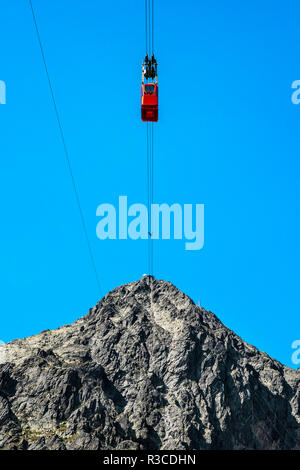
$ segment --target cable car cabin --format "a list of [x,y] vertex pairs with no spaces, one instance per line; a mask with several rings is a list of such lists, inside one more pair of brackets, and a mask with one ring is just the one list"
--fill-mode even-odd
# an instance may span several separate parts
[[158,87],[156,83],[147,83],[142,85],[141,94],[141,115],[142,121],[158,122]]

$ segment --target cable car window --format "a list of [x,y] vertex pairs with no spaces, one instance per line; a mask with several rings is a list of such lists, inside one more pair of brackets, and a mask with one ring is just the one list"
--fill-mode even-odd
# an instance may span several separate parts
[[150,94],[154,93],[155,87],[154,85],[146,85],[145,88],[145,92],[146,94]]

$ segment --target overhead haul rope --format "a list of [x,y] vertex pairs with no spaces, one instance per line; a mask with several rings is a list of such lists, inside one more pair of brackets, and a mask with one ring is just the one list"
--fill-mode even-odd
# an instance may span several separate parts
[[67,165],[71,179],[76,201],[78,208],[82,225],[83,230],[86,241],[91,262],[92,268],[95,274],[96,281],[99,291],[101,297],[102,295],[101,290],[101,286],[95,260],[93,254],[84,215],[79,196],[79,194],[73,172],[70,159],[62,124],[59,113],[49,72],[41,39],[34,9],[31,0],[29,0],[31,10],[38,41],[47,78],[54,109],[59,130],[62,142],[66,160]]
[[153,275],[153,240],[152,236],[151,215],[151,210],[153,202],[153,122],[147,122],[147,177],[148,199],[148,242],[149,240],[148,247],[148,257],[149,271],[149,275]]
[[150,146],[150,127],[148,121],[146,124],[147,128],[146,129],[147,135],[146,133],[147,139],[146,143],[147,153],[147,183],[147,198],[148,218],[148,270],[148,274],[150,274],[150,251],[149,247],[150,233],[151,228],[150,227],[151,222],[150,207],[150,150],[149,152]]
[[154,0],[152,0],[152,53],[154,53]]
[[145,0],[145,18],[146,40],[146,55],[147,53],[149,57],[150,56],[154,53],[154,0]]
[[145,41],[146,49],[146,54],[148,54],[148,0],[145,0],[145,37],[146,43]]

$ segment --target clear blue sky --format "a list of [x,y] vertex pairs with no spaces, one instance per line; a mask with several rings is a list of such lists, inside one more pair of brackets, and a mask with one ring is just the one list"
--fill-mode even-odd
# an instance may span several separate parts
[[[291,103],[291,82],[300,78],[299,57],[299,5],[292,1],[186,0],[155,0],[155,46],[159,63],[160,119],[155,128],[155,203],[205,203],[205,247],[199,252],[185,251],[183,241],[159,241],[155,243],[155,276],[172,282],[206,308],[215,312],[223,322],[246,340],[291,367],[292,341],[300,339],[299,316],[299,267],[300,263],[299,188],[300,155],[299,146],[300,107]],[[7,83],[7,105],[0,105],[1,147],[0,196],[1,204],[0,254],[1,258],[0,339],[6,341],[70,323],[87,312],[99,299],[61,142],[29,6],[26,0],[2,1],[0,37],[1,49],[0,79]],[[140,120],[140,95],[141,63],[145,51],[144,2],[140,0],[106,2],[93,0],[33,0],[73,168],[104,293],[121,284],[139,279],[147,269],[147,241],[101,241],[96,238],[96,207],[105,202],[116,204],[119,195],[127,195],[130,203],[146,203],[146,127]]]

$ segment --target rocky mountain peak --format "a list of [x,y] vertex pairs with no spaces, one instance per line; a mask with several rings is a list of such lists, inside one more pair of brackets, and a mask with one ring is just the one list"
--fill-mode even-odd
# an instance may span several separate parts
[[0,449],[7,449],[258,449],[288,449],[300,447],[300,373],[284,366],[245,342],[222,324],[214,314],[196,306],[192,300],[169,282],[157,280],[153,277],[144,276],[141,280],[117,288],[110,292],[83,317],[72,324],[28,338],[13,341],[6,346],[6,362],[0,366]]

